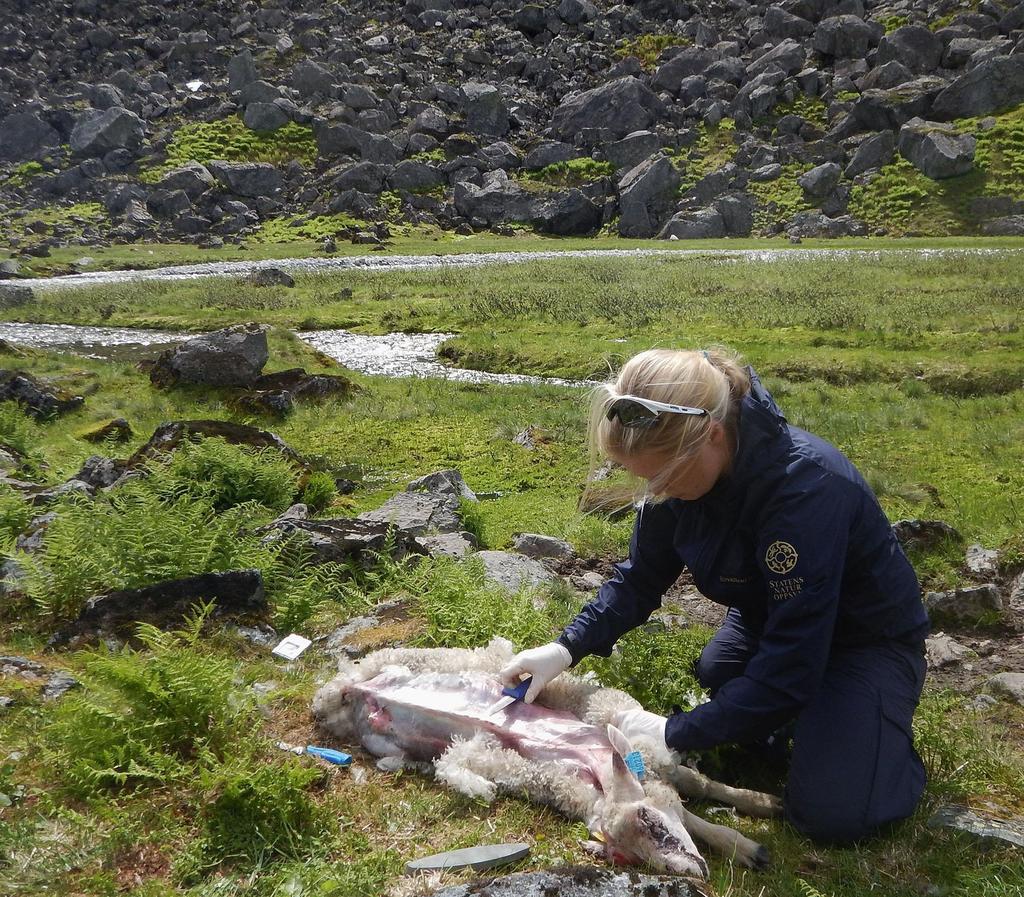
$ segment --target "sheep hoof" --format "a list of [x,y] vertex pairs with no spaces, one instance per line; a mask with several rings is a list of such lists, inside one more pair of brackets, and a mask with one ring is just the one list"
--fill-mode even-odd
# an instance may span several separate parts
[[771,854],[767,847],[760,845],[754,853],[752,859],[752,867],[758,871],[765,871],[769,869],[771,865]]

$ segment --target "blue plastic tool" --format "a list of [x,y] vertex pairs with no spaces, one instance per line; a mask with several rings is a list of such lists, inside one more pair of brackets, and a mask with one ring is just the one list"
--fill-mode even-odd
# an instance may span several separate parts
[[304,749],[307,754],[314,755],[334,764],[339,765],[349,765],[352,761],[352,756],[346,753],[332,749],[313,746],[308,746]]

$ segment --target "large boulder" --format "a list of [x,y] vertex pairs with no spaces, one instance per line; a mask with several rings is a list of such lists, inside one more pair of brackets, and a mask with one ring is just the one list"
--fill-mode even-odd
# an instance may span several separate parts
[[212,161],[207,164],[208,170],[226,190],[239,196],[255,198],[272,196],[280,190],[283,184],[283,178],[279,169],[268,163],[244,163],[217,161]]
[[389,499],[378,509],[360,514],[357,519],[369,522],[391,525],[405,533],[416,536],[428,533],[445,532],[460,532],[462,528],[459,497],[449,493],[413,492],[399,492]]
[[336,94],[336,83],[335,78],[330,71],[321,65],[309,59],[305,59],[297,63],[291,74],[291,86],[295,88],[303,99],[307,99],[318,96],[326,99],[332,97]]
[[806,37],[814,32],[814,25],[807,20],[787,11],[782,6],[772,5],[766,10],[763,22],[765,32],[770,36],[777,39],[786,38],[799,40]]
[[13,401],[21,405],[28,414],[38,419],[43,420],[76,409],[84,403],[83,396],[71,396],[37,379],[29,373],[15,370],[0,370],[0,401]]
[[1011,56],[998,57],[985,61],[958,78],[935,98],[932,113],[934,118],[941,120],[987,115],[1021,104],[1024,100],[1024,53]]
[[265,327],[249,324],[230,327],[188,340],[179,346],[164,352],[155,362],[150,372],[151,381],[158,386],[168,386],[179,382],[215,386],[234,386],[253,387],[269,357]]
[[824,19],[818,25],[811,42],[813,49],[824,55],[839,58],[864,58],[871,46],[878,41],[878,32],[874,26],[853,15],[840,15]]
[[832,218],[817,210],[809,210],[798,213],[792,217],[785,227],[786,232],[790,237],[809,238],[832,238],[852,236],[864,236],[868,233],[864,223],[847,215]]
[[486,581],[512,592],[537,587],[555,580],[557,576],[547,569],[541,562],[517,553],[490,550],[477,552],[473,557],[483,563]]
[[372,133],[359,128],[341,123],[333,124],[319,122],[314,125],[314,136],[317,143],[319,155],[328,159],[341,155],[356,155],[364,160],[381,164],[394,164],[400,159],[401,155],[395,143],[385,135]]
[[538,205],[533,221],[534,225],[540,232],[566,236],[588,234],[598,229],[602,222],[602,208],[577,189],[572,189],[558,194]]
[[627,172],[619,183],[620,207],[619,234],[628,237],[651,237],[658,233],[661,223],[671,210],[676,200],[681,180],[678,170],[666,156],[659,154],[644,161]]
[[911,71],[918,74],[925,74],[934,71],[939,65],[943,54],[944,44],[941,38],[928,28],[918,25],[905,25],[882,38],[879,44],[875,63],[879,65],[892,61],[899,61]]
[[48,150],[60,144],[60,134],[37,114],[28,112],[12,113],[0,120],[0,160],[18,161],[33,160],[43,155]]
[[174,169],[165,174],[156,185],[160,189],[170,192],[181,191],[185,193],[190,200],[195,200],[216,185],[216,181],[212,174],[201,163],[192,161],[179,168]]
[[243,114],[243,122],[248,129],[259,132],[273,132],[285,126],[291,120],[282,107],[276,103],[262,103],[258,102],[247,105]]
[[391,189],[417,192],[430,189],[446,184],[445,174],[432,165],[414,160],[404,160],[397,165],[388,177],[388,183]]
[[667,222],[658,235],[658,239],[696,239],[719,238],[726,235],[725,220],[718,210],[713,207],[694,211],[685,211],[677,213]]
[[900,129],[898,143],[899,153],[926,176],[936,180],[964,174],[973,169],[976,141],[973,135],[961,135],[951,128],[935,122],[930,122],[919,119],[913,119]]
[[696,75],[702,75],[717,58],[717,54],[707,49],[699,47],[688,47],[679,52],[658,68],[652,80],[652,87],[656,90],[664,90],[674,94],[678,93],[679,88],[684,79]]
[[70,135],[70,146],[73,153],[83,156],[101,156],[115,149],[135,149],[140,145],[145,133],[145,124],[135,113],[123,108],[115,107],[103,111],[91,110],[84,113],[78,118]]
[[982,233],[987,236],[1024,236],[1024,214],[997,217],[982,223]]
[[571,95],[564,100],[554,112],[551,124],[552,135],[559,139],[571,141],[584,129],[607,132],[614,140],[638,130],[645,129],[656,123],[665,113],[664,105],[653,91],[632,75],[611,81],[596,88]]
[[895,138],[892,131],[883,131],[866,138],[860,143],[847,166],[844,173],[847,178],[851,179],[867,171],[874,169],[880,169],[891,162],[895,151]]
[[31,302],[36,298],[33,290],[30,286],[26,285],[11,283],[0,283],[0,310],[6,310],[22,306]]
[[838,184],[841,174],[841,168],[837,163],[829,162],[814,167],[797,178],[797,182],[807,196],[814,198],[822,198],[828,195]]
[[786,75],[794,75],[803,69],[806,58],[806,54],[803,46],[795,40],[788,39],[781,42],[753,61],[746,68],[746,74],[752,79],[766,72],[777,70]]
[[618,141],[606,144],[602,148],[605,158],[614,165],[617,170],[631,169],[659,151],[661,147],[661,141],[658,135],[652,131],[642,130],[633,133]]
[[943,79],[932,76],[922,76],[897,88],[865,90],[853,105],[852,114],[862,128],[873,131],[886,130],[897,130],[912,118],[929,116],[936,99],[947,86]]
[[471,133],[499,137],[504,136],[509,130],[509,119],[507,107],[498,89],[492,84],[469,82],[462,86],[462,110],[466,120],[466,128]]
[[484,176],[482,184],[478,186],[470,182],[461,182],[456,185],[454,193],[454,203],[459,214],[468,219],[481,219],[489,225],[501,223],[526,222],[533,220],[541,197],[536,194],[528,192],[507,177],[507,173],[499,169]]

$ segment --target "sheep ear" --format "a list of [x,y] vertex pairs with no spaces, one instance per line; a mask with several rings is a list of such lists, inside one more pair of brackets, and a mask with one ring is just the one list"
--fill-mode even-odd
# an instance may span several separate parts
[[625,758],[633,749],[632,744],[622,731],[617,728],[613,725],[609,724],[607,727],[607,736],[609,741],[616,752],[620,757]]
[[623,758],[617,753],[612,753],[612,773],[610,786],[607,790],[608,799],[614,804],[625,803],[642,800],[646,797],[643,787],[627,766]]

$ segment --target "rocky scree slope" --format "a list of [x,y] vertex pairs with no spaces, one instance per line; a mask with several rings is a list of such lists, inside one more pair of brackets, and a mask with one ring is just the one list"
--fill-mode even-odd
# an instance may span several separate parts
[[44,256],[56,245],[174,239],[212,245],[244,239],[318,238],[329,252],[337,238],[380,243],[398,226],[431,225],[461,233],[523,225],[551,234],[613,233],[674,239],[788,233],[791,238],[913,232],[922,220],[911,213],[937,196],[944,214],[927,221],[928,232],[1022,234],[1024,223],[1024,1],[786,0],[779,2],[649,0],[616,4],[588,0],[348,2],[101,2],[97,0],[5,0],[0,43],[0,233],[15,251]]

